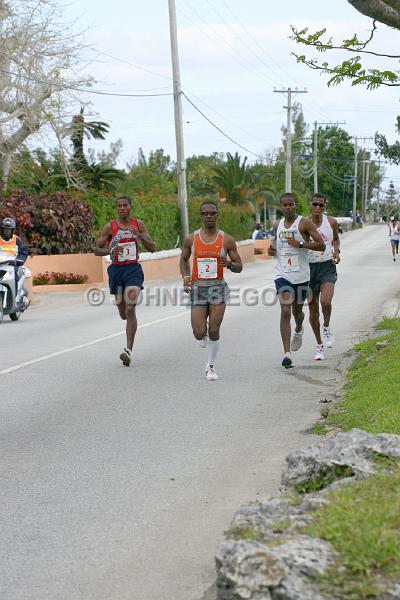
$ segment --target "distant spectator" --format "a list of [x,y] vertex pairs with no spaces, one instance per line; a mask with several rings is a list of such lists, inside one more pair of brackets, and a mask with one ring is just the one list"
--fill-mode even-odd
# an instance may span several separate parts
[[262,226],[259,222],[258,224],[257,222],[255,230],[253,232],[252,236],[252,240],[255,240],[258,233],[261,230]]
[[262,224],[256,235],[255,240],[262,240],[267,238],[267,234],[263,225]]

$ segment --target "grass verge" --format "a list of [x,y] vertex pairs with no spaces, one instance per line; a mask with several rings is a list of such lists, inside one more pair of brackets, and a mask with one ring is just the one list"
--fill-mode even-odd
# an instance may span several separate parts
[[[400,434],[400,404],[399,383],[397,374],[400,363],[400,319],[393,319],[385,318],[378,324],[377,328],[385,331],[384,335],[360,343],[355,349],[360,354],[349,371],[342,401],[334,405],[324,423],[328,426],[339,427],[344,430],[349,430],[356,427],[372,433],[391,433]],[[387,340],[388,344],[378,350],[376,344]],[[320,425],[316,430],[322,430]]]
[[311,524],[306,527],[305,532],[309,535],[329,541],[339,554],[334,566],[316,580],[320,590],[330,598],[352,599],[372,598],[380,595],[382,591],[400,580],[400,469],[396,470],[391,476],[380,474],[371,477],[366,480],[352,484],[347,484],[326,494],[326,499],[330,502],[314,515]]
[[[327,597],[352,600],[377,597],[400,581],[400,469],[397,461],[378,455],[374,457],[377,468],[377,474],[363,481],[344,485],[326,494],[328,504],[314,513],[312,521],[304,530],[306,534],[329,541],[338,554],[334,565],[316,581],[322,591]],[[332,427],[347,430],[358,428],[374,433],[391,433],[400,434],[400,398],[397,374],[400,361],[400,319],[384,318],[377,327],[385,332],[381,337],[364,341],[354,349],[360,354],[349,371],[342,401],[335,405],[324,420],[316,425],[316,432]],[[378,349],[376,344],[388,341]]]

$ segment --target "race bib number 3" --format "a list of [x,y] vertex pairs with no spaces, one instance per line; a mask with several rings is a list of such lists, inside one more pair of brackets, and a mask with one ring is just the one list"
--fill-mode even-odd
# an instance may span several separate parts
[[134,261],[137,259],[137,255],[136,246],[135,242],[128,242],[120,244],[123,248],[123,252],[122,253],[118,255],[118,261],[121,262],[130,261]]
[[298,255],[294,254],[290,255],[287,255],[283,257],[283,266],[284,272],[289,272],[298,271],[299,269],[299,262]]
[[197,258],[197,263],[198,275],[199,279],[217,279],[217,258]]

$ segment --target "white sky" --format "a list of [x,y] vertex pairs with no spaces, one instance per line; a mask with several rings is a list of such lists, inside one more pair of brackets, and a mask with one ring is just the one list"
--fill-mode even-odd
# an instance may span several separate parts
[[[386,135],[391,143],[397,139],[395,128],[396,115],[400,114],[399,89],[383,87],[374,91],[352,87],[347,83],[328,89],[326,76],[297,63],[291,52],[311,55],[307,48],[298,46],[288,38],[291,33],[290,23],[300,28],[307,25],[311,32],[326,26],[337,42],[358,32],[360,38],[368,35],[371,23],[344,0],[271,1],[264,0],[176,0],[182,88],[195,104],[222,130],[254,154],[262,154],[280,145],[281,127],[286,122],[285,95],[274,93],[273,88],[306,88],[308,93],[294,97],[302,103],[305,119],[310,125],[315,121],[346,121],[344,128],[354,136],[373,136],[377,130]],[[168,9],[168,0],[114,0],[108,3],[97,0],[70,0],[66,16],[77,19],[77,25],[88,28],[85,39],[91,47],[88,71],[98,80],[95,89],[118,93],[164,93],[172,91]],[[176,158],[172,96],[140,98],[119,98],[91,95],[94,111],[112,126],[104,148],[108,148],[110,142],[122,137],[124,147],[122,159],[123,164],[136,158],[138,148],[142,147],[146,154],[152,149],[161,148]],[[215,129],[184,100],[184,130],[186,155],[237,151],[251,160],[256,158],[231,142]],[[400,32],[380,25],[372,49],[396,55],[400,46]],[[380,59],[370,65],[394,69],[398,66],[398,60]],[[391,165],[385,173],[400,187],[400,169]],[[336,65],[344,56],[343,52],[335,51],[321,56]],[[365,143],[365,147],[374,148],[371,141]],[[96,50],[111,55],[115,58],[99,54]]]

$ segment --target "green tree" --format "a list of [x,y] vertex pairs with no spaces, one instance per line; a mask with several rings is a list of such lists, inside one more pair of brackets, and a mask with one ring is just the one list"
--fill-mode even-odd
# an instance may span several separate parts
[[[332,66],[326,61],[321,62],[317,60],[293,53],[299,63],[303,63],[312,68],[323,72],[329,75],[328,86],[339,84],[348,79],[352,85],[365,85],[371,90],[381,86],[400,87],[400,77],[397,65],[400,58],[400,54],[390,54],[373,51],[369,46],[372,42],[379,23],[400,30],[400,3],[396,0],[347,0],[359,12],[373,19],[371,31],[367,39],[361,40],[355,33],[351,38],[345,39],[340,43],[334,43],[331,38],[325,38],[326,28],[310,34],[308,28],[298,29],[292,25],[293,39],[300,44],[317,49],[321,54],[329,51],[342,50],[353,55],[337,65]],[[375,137],[377,152],[395,164],[400,164],[400,144],[397,140],[394,145],[388,143],[385,135],[376,132]],[[362,56],[383,57],[393,62],[389,69],[367,68],[363,65]],[[397,116],[397,129],[400,134],[400,117]]]
[[194,155],[187,158],[187,180],[188,196],[192,198],[208,196],[212,187],[212,177],[215,167],[222,165],[224,163],[225,157],[223,153],[216,153],[216,152],[210,155]]
[[239,205],[245,200],[247,193],[249,183],[246,170],[247,156],[242,160],[237,151],[234,155],[227,153],[225,163],[215,166],[212,175],[209,190],[217,194],[220,199],[225,198],[228,203],[235,205]]
[[394,185],[393,181],[391,181],[385,195],[383,202],[381,205],[381,212],[386,218],[387,222],[392,215],[395,219],[399,219],[399,210],[400,206],[399,201],[399,194]]
[[169,155],[165,154],[163,149],[159,149],[150,152],[147,158],[142,149],[139,148],[137,161],[128,166],[128,173],[124,182],[117,187],[119,192],[129,194],[148,194],[169,195],[177,193],[176,172],[176,166]]

